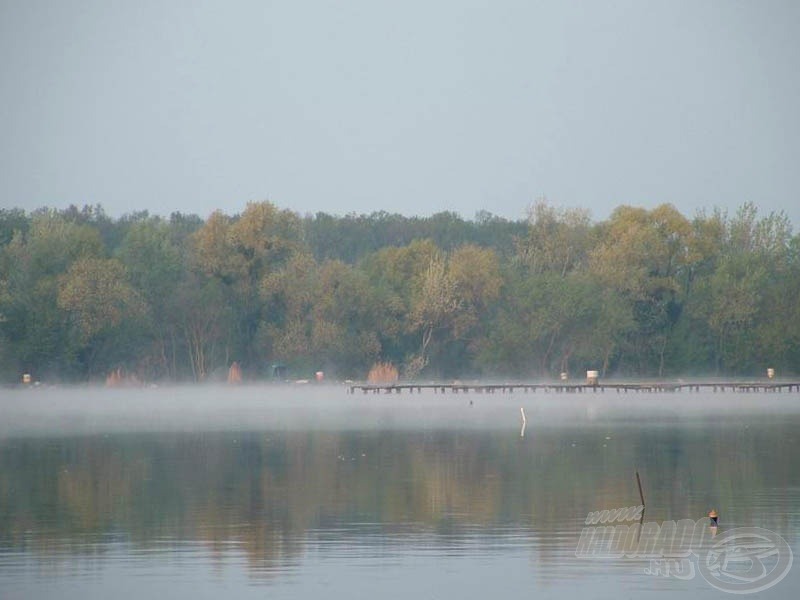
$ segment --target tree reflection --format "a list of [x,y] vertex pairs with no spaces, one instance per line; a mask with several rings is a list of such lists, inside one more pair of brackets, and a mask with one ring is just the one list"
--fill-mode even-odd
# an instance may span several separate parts
[[[65,552],[99,552],[104,546],[89,541],[113,537],[142,548],[155,550],[182,541],[200,542],[220,557],[233,545],[245,553],[252,572],[262,574],[299,561],[308,544],[354,537],[363,545],[412,530],[452,542],[478,535],[488,542],[521,530],[538,537],[563,532],[560,543],[573,546],[588,511],[638,504],[633,468],[642,472],[648,503],[648,519],[657,520],[703,516],[710,505],[733,507],[744,520],[758,519],[758,490],[799,485],[800,476],[790,463],[800,448],[788,422],[751,430],[712,424],[702,428],[618,429],[610,440],[604,427],[530,430],[523,440],[514,432],[446,431],[412,432],[405,431],[359,432],[338,431],[150,434],[44,439],[11,439],[0,441],[0,547],[12,551],[32,551],[45,556]],[[539,561],[557,560],[559,547],[539,547]],[[770,522],[776,529],[789,524]]]

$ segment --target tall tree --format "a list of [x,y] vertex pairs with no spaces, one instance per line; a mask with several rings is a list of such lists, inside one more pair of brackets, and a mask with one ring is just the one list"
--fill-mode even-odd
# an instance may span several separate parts
[[[135,328],[120,326],[141,322],[147,305],[129,283],[124,265],[116,259],[82,258],[73,263],[65,274],[59,278],[59,286],[57,299],[58,307],[66,313],[68,321],[74,329],[89,376],[97,374],[98,357],[102,357],[100,374],[110,367],[109,360],[120,359],[119,348],[130,350],[128,342]],[[134,358],[129,355],[124,358]]]
[[463,308],[463,300],[457,293],[455,282],[448,271],[445,256],[438,253],[431,258],[414,300],[410,316],[409,328],[420,336],[420,346],[417,355],[412,357],[408,364],[409,376],[414,377],[429,363],[430,346],[436,333],[442,333],[453,326],[455,320]]
[[0,326],[7,341],[14,349],[14,371],[33,371],[36,376],[73,376],[81,371],[75,344],[68,334],[67,323],[57,304],[59,277],[64,274],[72,263],[82,258],[101,257],[105,252],[98,232],[91,225],[77,224],[66,220],[55,211],[41,210],[32,215],[27,233],[19,229],[0,254],[0,279],[4,290]]
[[132,224],[115,254],[125,266],[131,283],[148,307],[146,320],[143,324],[146,335],[146,341],[139,350],[140,357],[137,362],[144,371],[141,375],[150,379],[169,378],[174,380],[180,377],[184,345],[182,331],[180,325],[183,308],[177,302],[178,289],[187,274],[185,251],[175,242],[170,225],[156,218],[149,218]]
[[631,350],[638,363],[636,370],[647,373],[649,365],[654,365],[653,374],[664,375],[666,352],[675,326],[681,316],[690,270],[693,227],[672,205],[662,205],[650,211],[624,206],[615,210],[604,229],[603,241],[591,254],[591,269],[602,281],[621,292],[632,304],[637,326]]

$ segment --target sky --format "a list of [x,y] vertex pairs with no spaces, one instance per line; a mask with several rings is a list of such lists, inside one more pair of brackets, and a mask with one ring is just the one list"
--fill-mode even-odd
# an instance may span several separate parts
[[525,218],[527,207],[542,197],[554,206],[588,208],[595,220],[603,220],[621,203],[650,208],[670,202],[688,217],[717,206],[732,213],[744,202],[754,202],[763,214],[784,210],[798,230],[800,221],[800,1],[657,1],[363,0],[270,2],[266,0],[0,0],[0,208],[101,204],[112,217],[143,210],[166,216],[175,211],[206,216],[216,209],[235,215],[250,201],[267,200],[301,214],[387,211],[422,216],[448,210],[470,219],[481,209],[511,219]]

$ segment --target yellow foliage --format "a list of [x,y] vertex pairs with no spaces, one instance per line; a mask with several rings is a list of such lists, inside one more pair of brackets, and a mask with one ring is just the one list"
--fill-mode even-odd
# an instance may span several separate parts
[[60,279],[57,302],[59,307],[71,315],[84,335],[89,338],[106,328],[116,327],[126,318],[139,316],[145,312],[145,305],[143,301],[127,280],[127,275],[124,265],[116,259],[85,258],[76,261]]

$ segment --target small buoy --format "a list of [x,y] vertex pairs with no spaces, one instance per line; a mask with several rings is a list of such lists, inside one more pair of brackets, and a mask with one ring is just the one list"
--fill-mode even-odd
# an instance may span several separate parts
[[709,511],[708,515],[711,521],[710,526],[714,527],[718,526],[718,514],[716,510],[712,508],[711,511]]

